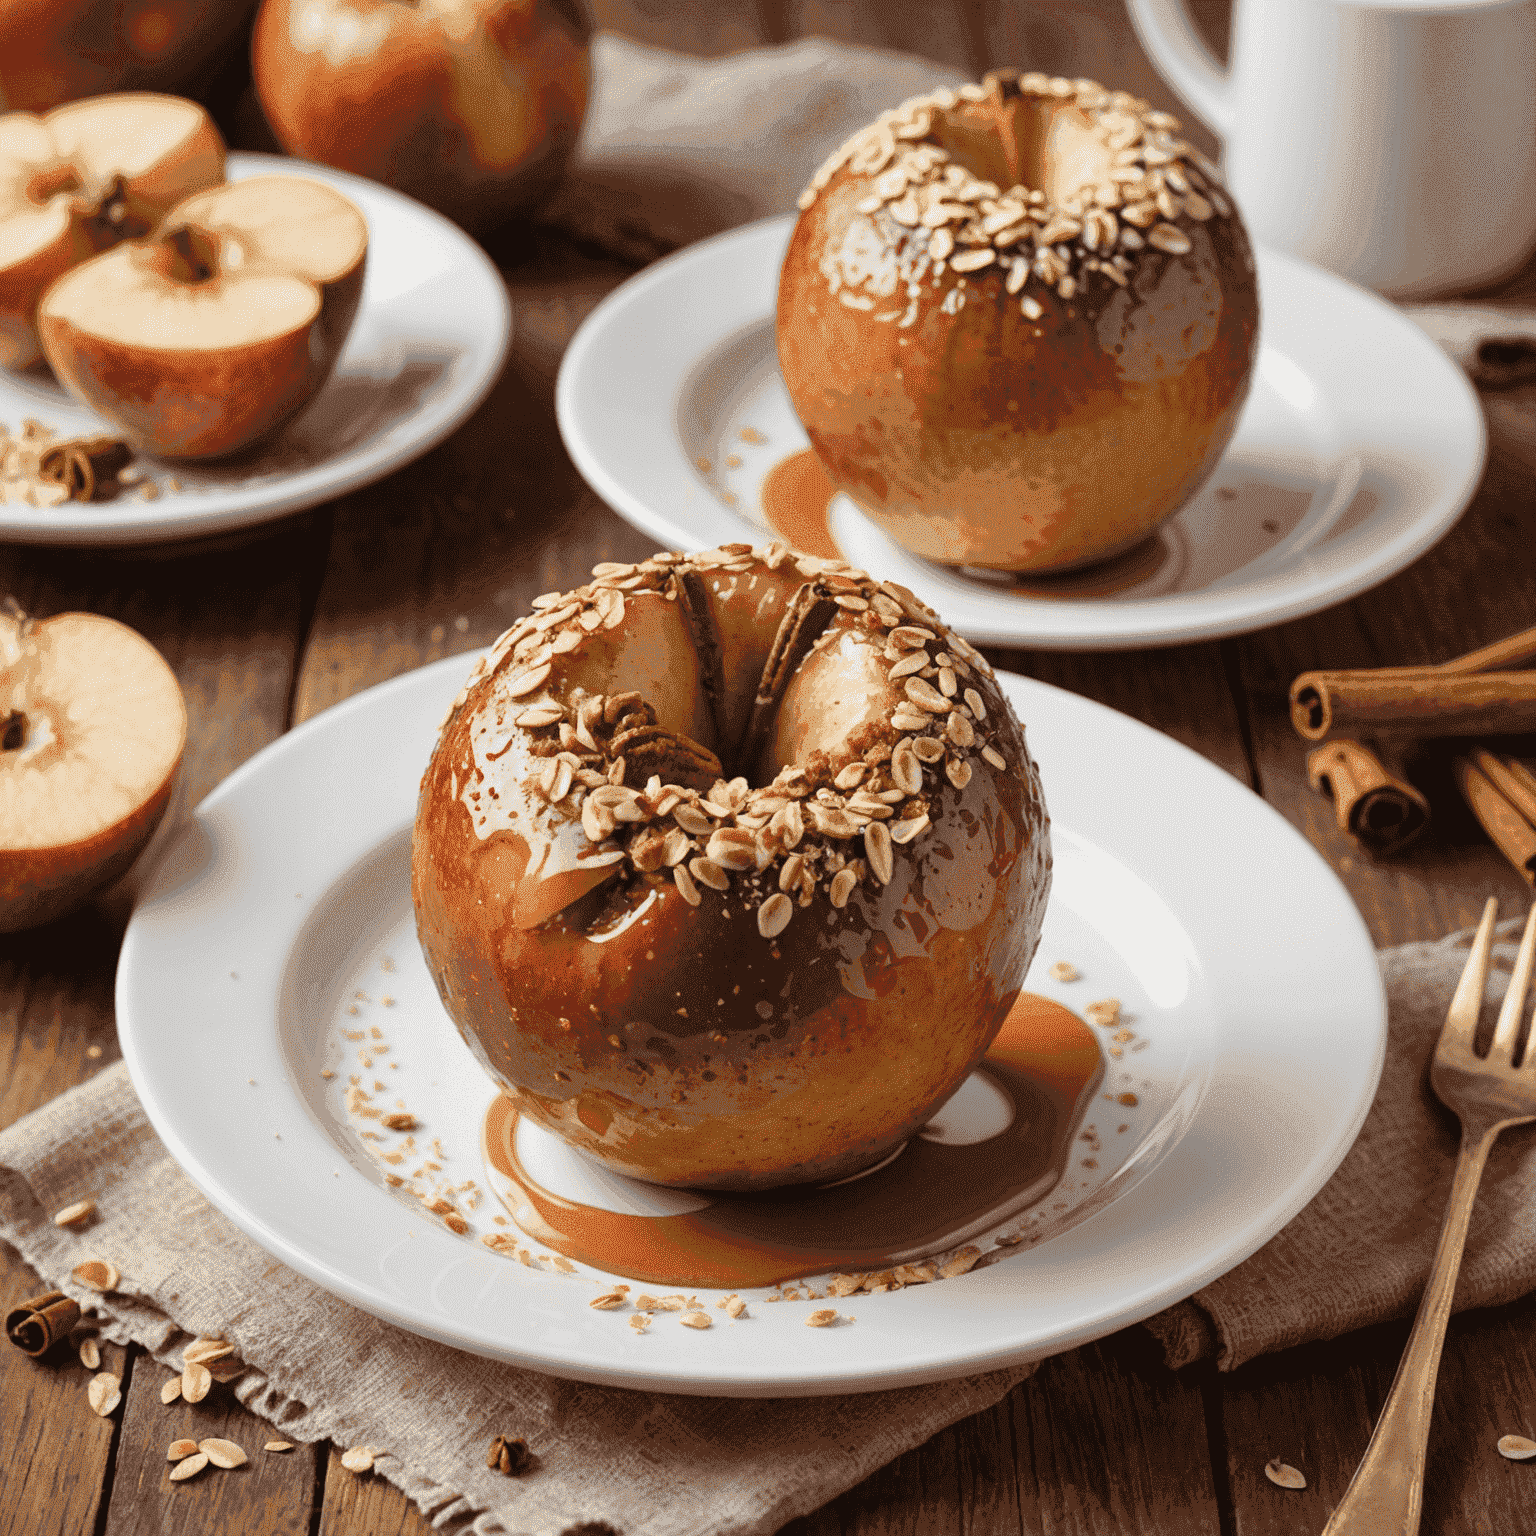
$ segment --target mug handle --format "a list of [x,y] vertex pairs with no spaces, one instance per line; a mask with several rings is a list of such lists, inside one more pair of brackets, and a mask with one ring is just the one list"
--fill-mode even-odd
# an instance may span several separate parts
[[1186,102],[1190,104],[1216,133],[1225,139],[1234,127],[1235,115],[1229,72],[1223,69],[1189,17],[1182,0],[1129,0],[1129,14],[1138,38],[1160,74]]

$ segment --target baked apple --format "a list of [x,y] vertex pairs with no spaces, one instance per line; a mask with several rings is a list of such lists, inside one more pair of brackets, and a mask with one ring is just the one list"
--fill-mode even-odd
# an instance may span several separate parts
[[116,424],[137,446],[165,458],[207,458],[236,452],[276,429],[306,407],[329,375],[354,318],[361,293],[367,247],[367,223],[350,200],[315,180],[270,175],[227,184],[178,204],[151,240],[124,245],[78,266],[48,290],[37,322],[49,363],[71,393]]
[[777,313],[778,356],[791,399],[830,478],[902,546],[929,560],[1016,572],[1062,571],[1102,560],[1144,539],[1208,478],[1233,434],[1249,385],[1259,332],[1255,263],[1241,222],[1208,161],[1178,136],[1176,119],[1090,81],[995,72],[982,83],[911,100],[855,135],[817,173],[805,194],[782,270]]
[[0,102],[10,109],[40,112],[79,98],[129,90],[175,90],[192,85],[226,45],[232,42],[251,8],[249,0],[5,0],[0,5]]
[[420,942],[446,1008],[483,1065],[525,1114],[617,1172],[667,1185],[744,1189],[840,1179],[878,1162],[919,1130],[975,1067],[1008,1015],[1038,941],[1051,870],[1047,814],[1021,729],[987,662],[908,593],[829,560],[738,546],[597,568],[592,584],[545,598],[493,648],[453,707],[422,783],[413,847],[413,888]]
[[183,198],[224,181],[225,147],[208,113],[192,101],[147,93],[127,93],[70,104],[40,117],[20,111],[0,116],[0,365],[20,369],[37,359],[40,349],[34,321],[38,304],[49,285],[70,268],[121,241],[146,235]]
[[53,920],[125,872],[145,846],[166,809],[186,741],[187,719],[180,687],[166,662],[148,641],[117,620],[74,612],[34,623],[13,613],[0,613],[0,931],[13,931]]
[[273,132],[289,152],[376,179],[411,195],[470,228],[484,229],[543,197],[559,179],[584,117],[589,87],[588,26],[570,0],[263,0],[253,34],[252,62],[256,91]]

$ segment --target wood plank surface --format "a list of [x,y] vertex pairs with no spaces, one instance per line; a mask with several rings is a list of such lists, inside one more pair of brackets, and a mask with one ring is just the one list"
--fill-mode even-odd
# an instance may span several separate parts
[[[126,1403],[104,1536],[148,1536],[152,1533],[233,1536],[307,1536],[322,1448],[302,1445],[281,1453],[263,1451],[263,1444],[282,1435],[270,1425],[245,1409],[227,1387],[216,1384],[206,1399],[195,1405],[180,1399],[167,1406],[160,1401],[160,1388],[174,1373],[141,1356],[136,1363],[133,1388]],[[202,1440],[219,1437],[239,1445],[249,1458],[245,1465],[227,1470],[211,1464],[185,1481],[171,1482],[167,1447],[177,1439]]]

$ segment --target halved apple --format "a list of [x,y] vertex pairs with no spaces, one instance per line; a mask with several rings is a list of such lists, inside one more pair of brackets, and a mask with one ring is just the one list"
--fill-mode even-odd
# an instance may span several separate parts
[[70,612],[33,623],[14,615],[0,613],[0,931],[9,932],[53,920],[125,872],[145,846],[166,809],[186,741],[187,717],[179,683],[157,649],[131,628],[104,616]]
[[40,350],[34,322],[38,304],[47,287],[68,269],[119,242],[147,234],[182,199],[224,180],[225,146],[209,115],[194,101],[151,93],[122,93],[68,104],[40,117],[21,111],[0,116],[0,365],[19,369],[35,360]]
[[207,458],[233,453],[275,430],[309,403],[328,377],[353,321],[361,294],[368,239],[366,220],[349,200],[318,181],[271,175],[228,184],[190,198],[173,211],[151,240],[123,245],[76,267],[49,288],[39,309],[38,326],[47,358],[59,379],[77,398],[106,416],[140,447],[165,458]]

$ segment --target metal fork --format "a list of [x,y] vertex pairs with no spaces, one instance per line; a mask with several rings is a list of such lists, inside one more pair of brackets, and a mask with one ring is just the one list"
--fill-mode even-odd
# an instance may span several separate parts
[[1439,1099],[1458,1115],[1463,1130],[1451,1191],[1427,1285],[1383,1411],[1359,1468],[1324,1530],[1323,1536],[1415,1536],[1420,1526],[1426,1447],[1438,1367],[1474,1200],[1491,1146],[1504,1129],[1536,1119],[1536,1049],[1528,1048],[1521,1068],[1513,1066],[1536,949],[1536,905],[1532,908],[1488,1054],[1478,1058],[1474,1045],[1498,905],[1489,899],[1438,1042],[1431,1069],[1431,1083]]

